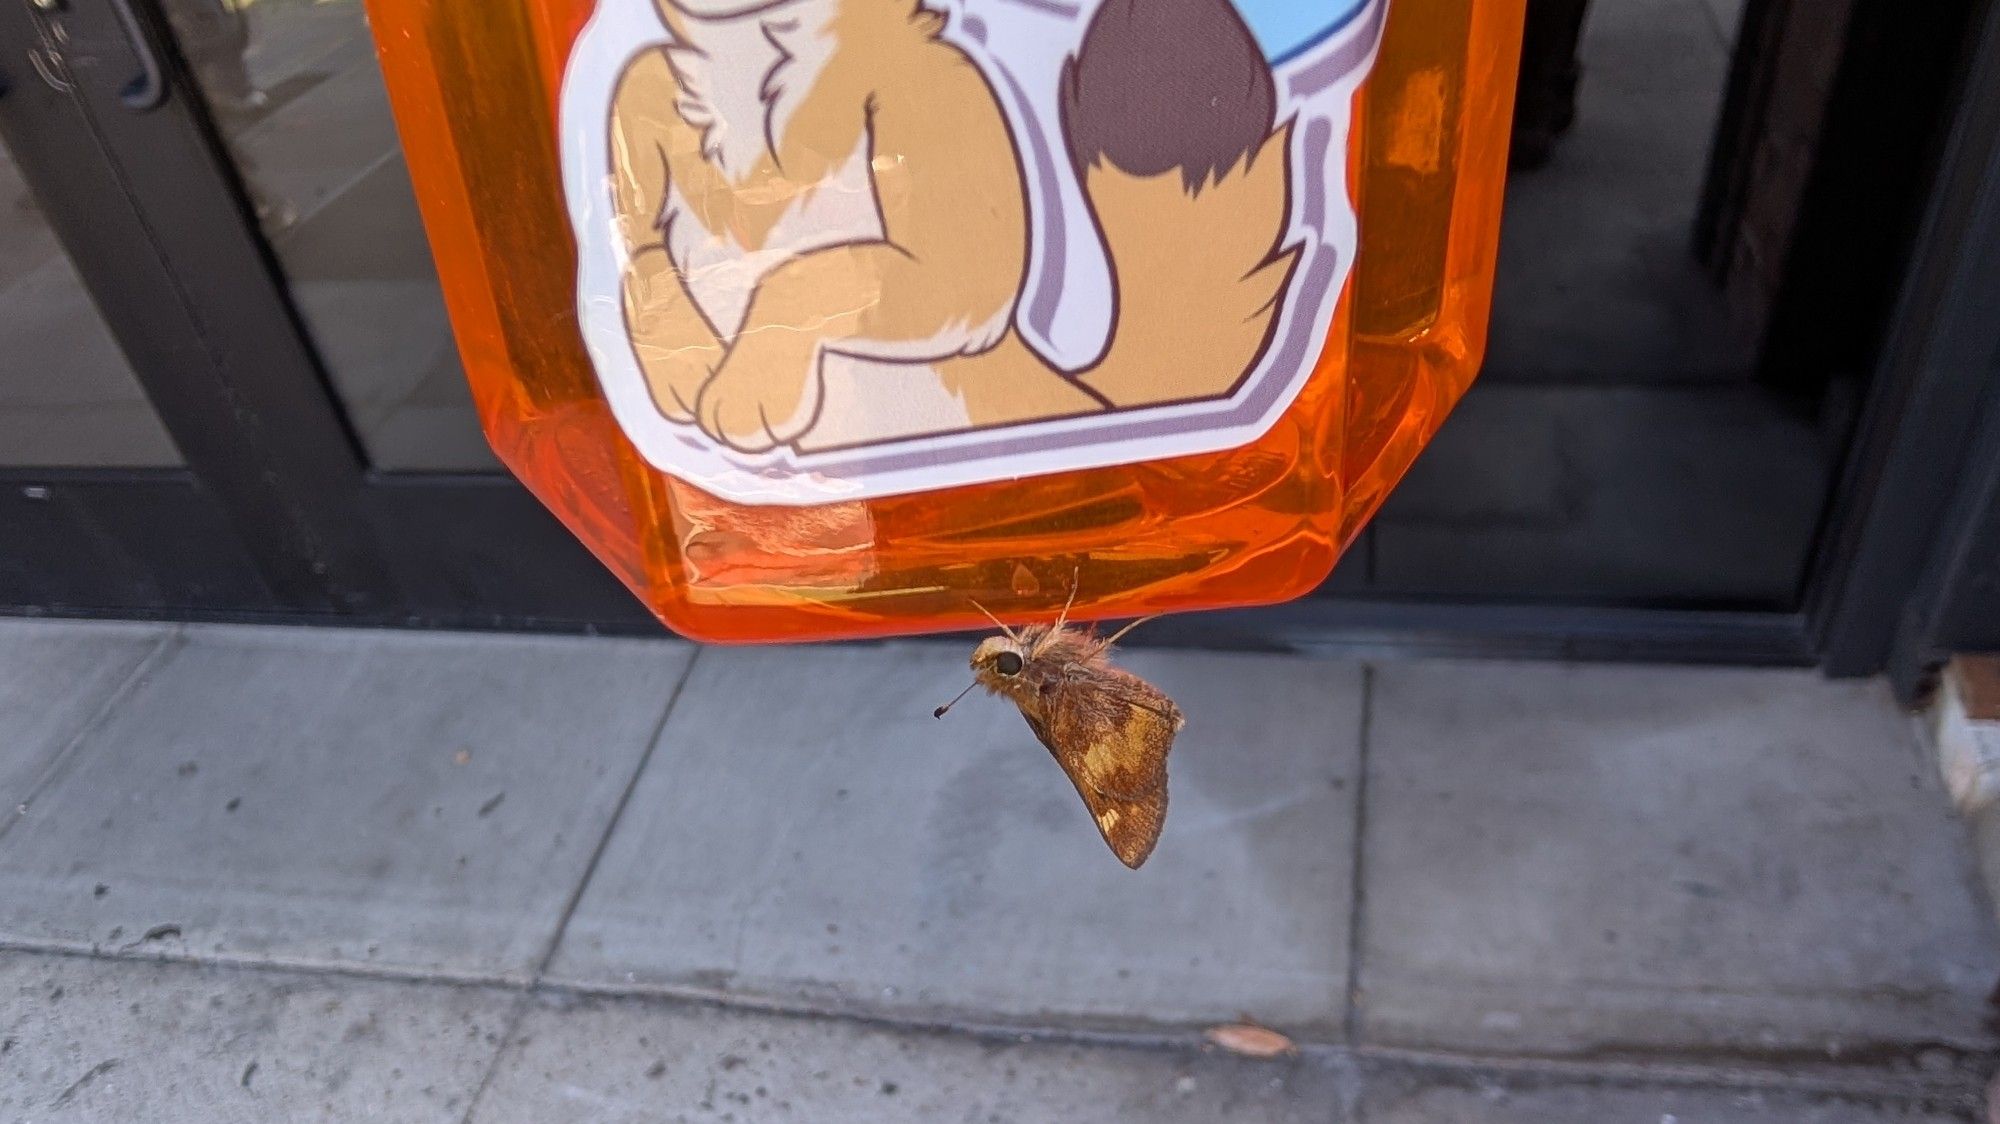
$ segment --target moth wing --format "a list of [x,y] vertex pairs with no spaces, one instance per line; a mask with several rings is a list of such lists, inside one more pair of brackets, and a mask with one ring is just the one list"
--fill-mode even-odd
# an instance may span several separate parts
[[1168,756],[1185,720],[1172,700],[1144,680],[1115,668],[1100,668],[1056,680],[1046,697],[1045,714],[1054,743],[1050,747],[1078,782],[1109,798],[1132,801],[1141,800],[1166,785]]
[[1116,669],[1091,669],[1087,674],[1067,676],[1050,684],[1044,695],[1043,722],[1029,722],[1076,787],[1108,845],[1126,865],[1136,869],[1148,859],[1163,829],[1167,810],[1167,760],[1184,719],[1168,697],[1144,681]]

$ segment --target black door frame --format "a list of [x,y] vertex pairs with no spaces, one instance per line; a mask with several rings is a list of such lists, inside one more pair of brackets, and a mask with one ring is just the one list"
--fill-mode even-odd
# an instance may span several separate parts
[[1832,563],[1807,607],[1830,672],[1853,676],[1890,668],[1903,695],[1914,698],[1944,654],[1954,649],[2000,647],[2000,486],[2000,103],[1989,92],[2000,88],[2000,5],[1989,5],[1970,48],[1962,89],[1988,95],[1962,97],[1891,335],[1876,376],[1864,428],[1840,488],[1843,500],[1830,525],[1826,552]]

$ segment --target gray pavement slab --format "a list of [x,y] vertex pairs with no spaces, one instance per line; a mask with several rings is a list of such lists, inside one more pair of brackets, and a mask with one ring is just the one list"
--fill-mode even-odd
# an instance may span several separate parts
[[1919,1043],[1986,1050],[1985,1000],[2000,969],[1994,923],[1974,887],[1965,840],[1905,717],[1879,683],[1829,683],[1809,673],[1410,662],[1378,668],[1372,705],[1359,1010],[1365,1041],[1515,1054],[1738,1053],[1854,1061]]
[[1780,1089],[1726,1089],[1627,1084],[1579,1076],[1570,1078],[1391,1069],[1368,1072],[1360,1116],[1370,1124],[1958,1124],[1973,1121],[1974,1098],[1837,1095]]
[[907,644],[794,651],[704,652],[559,947],[550,978],[580,984],[1010,1024],[1201,1024],[1249,1015],[1310,1038],[1336,1032],[1344,1017],[1361,670],[1352,664],[1257,656],[1131,652],[1126,663],[1177,698],[1190,719],[1172,760],[1172,809],[1160,848],[1142,872],[1126,871],[1102,844],[1069,783],[1009,705],[972,697],[941,724],[930,712],[967,684],[966,649],[960,645]]
[[169,640],[170,626],[0,619],[0,833],[9,824],[65,748],[100,713],[151,653]]
[[181,964],[0,952],[0,1119],[28,1124],[248,1124],[369,1121],[384,1124],[457,1124],[497,1051],[516,996],[483,989]]
[[1252,1061],[1191,1051],[987,1039],[890,1029],[856,1022],[737,1012],[697,1005],[588,1000],[544,1004],[527,1015],[472,1116],[471,1124],[533,1124],[587,1120],[594,1124],[1004,1124],[1336,1124],[1347,1119],[1345,1066],[1322,1059]]
[[692,649],[674,644],[281,629],[197,628],[88,736],[0,847],[0,939],[30,944],[309,965],[364,963],[384,969],[525,980],[540,962],[682,675]]

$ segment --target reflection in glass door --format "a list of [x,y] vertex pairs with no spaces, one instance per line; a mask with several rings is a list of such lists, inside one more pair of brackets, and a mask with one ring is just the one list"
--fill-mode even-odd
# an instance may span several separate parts
[[[134,287],[111,302],[136,296],[146,247],[135,240],[77,248],[78,231],[117,231],[120,217],[77,200],[103,198],[111,177],[95,156],[75,107],[50,83],[27,86],[16,82],[0,104],[0,611],[78,614],[263,610],[273,604],[269,589],[215,496],[201,485],[146,388],[139,371],[158,356],[126,352],[128,323],[116,322],[84,277],[108,270]],[[0,11],[0,47],[20,27]],[[44,206],[66,207],[58,223]],[[0,83],[16,76],[0,66]]]
[[44,3],[0,0],[0,135],[12,162],[0,186],[0,544],[0,611],[171,615],[250,612],[396,624],[642,624],[638,604],[492,457],[475,420],[359,4],[349,0],[135,0]]
[[7,150],[0,145],[0,468],[144,468],[180,466],[180,455]]
[[[1733,318],[1723,290],[1696,254],[1695,223],[1734,58],[1759,43],[1739,44],[1744,0],[1529,0],[1529,51],[1523,75],[1521,140],[1510,177],[1490,338],[1482,376],[1375,522],[1369,588],[1373,593],[1621,606],[1790,610],[1797,607],[1846,435],[1815,396],[1782,393],[1759,379],[1757,327]],[[1844,47],[1836,25],[1813,60],[1830,71]],[[1538,20],[1568,33],[1537,37]],[[1775,175],[1759,161],[1748,174]]]
[[481,435],[464,378],[359,0],[164,0],[163,6],[280,265],[289,294],[373,467],[393,471],[489,471],[499,467]]

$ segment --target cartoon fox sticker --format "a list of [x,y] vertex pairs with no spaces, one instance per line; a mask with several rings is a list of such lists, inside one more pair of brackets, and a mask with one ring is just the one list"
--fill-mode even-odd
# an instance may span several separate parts
[[[1317,77],[1332,97],[1281,90],[1264,41],[1231,0],[893,0],[648,0],[662,35],[629,46],[600,116],[609,208],[579,208],[583,274],[579,295],[601,377],[635,370],[646,413],[629,385],[612,398],[627,429],[669,439],[639,442],[660,467],[717,480],[703,465],[734,468],[744,499],[849,495],[1004,476],[1149,451],[1148,436],[1118,438],[1105,423],[1129,419],[1185,436],[1240,397],[1263,368],[1295,394],[1351,258],[1352,233],[1326,217],[1345,154],[1326,134],[1371,54],[1382,0],[1331,0],[1348,20],[1376,9],[1375,26],[1347,35],[1346,71]],[[1020,74],[1037,68],[1019,32],[1050,14],[1076,29],[1045,90],[1030,94]],[[1102,322],[1093,353],[1057,355],[1048,309],[1086,302]],[[1079,258],[1103,263],[1096,285],[1074,283]],[[1241,411],[1206,438],[1244,440]],[[586,165],[570,186],[601,200]]]

